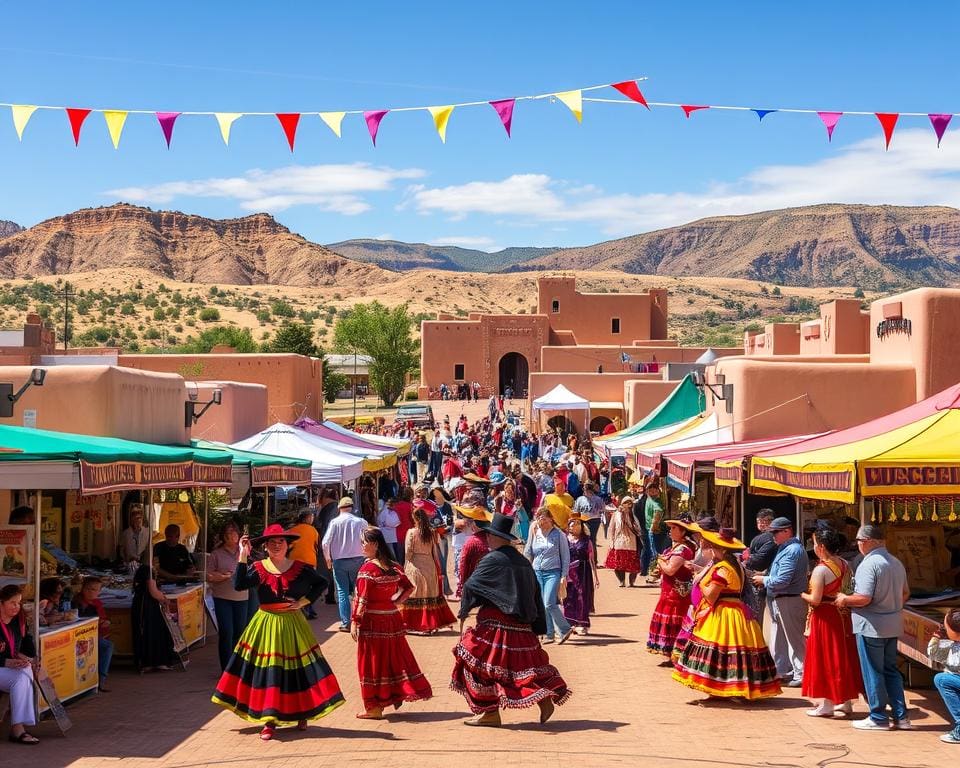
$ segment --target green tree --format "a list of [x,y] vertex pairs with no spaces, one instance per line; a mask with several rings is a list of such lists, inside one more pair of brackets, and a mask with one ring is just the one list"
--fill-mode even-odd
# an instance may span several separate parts
[[220,313],[218,309],[210,307],[201,310],[199,316],[201,321],[207,322],[220,320]]
[[282,325],[276,332],[273,341],[268,344],[266,351],[280,353],[293,353],[308,356],[316,356],[317,352],[313,331],[305,324],[297,322],[292,322]]
[[324,354],[322,357],[322,382],[324,397],[327,403],[334,403],[339,392],[349,388],[350,382],[348,377],[333,370],[331,365]]
[[414,322],[406,303],[390,309],[376,301],[369,304],[358,304],[339,315],[334,331],[334,345],[338,350],[349,353],[361,353],[370,357],[369,374],[370,382],[388,407],[393,405],[402,395],[408,374],[416,371],[419,363],[419,342],[414,336]]
[[862,288],[858,287],[855,291],[853,295],[854,298],[862,299],[865,298],[865,294]]
[[248,329],[241,329],[230,326],[214,326],[201,332],[197,338],[191,340],[174,351],[190,354],[207,354],[216,346],[231,346],[239,353],[252,353],[258,351],[258,346]]

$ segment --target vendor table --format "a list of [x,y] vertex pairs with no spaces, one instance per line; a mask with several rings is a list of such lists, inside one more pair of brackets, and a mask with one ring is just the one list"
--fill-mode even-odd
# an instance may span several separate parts
[[[59,699],[64,702],[83,693],[96,689],[98,685],[98,637],[99,619],[95,617],[40,629],[40,644],[43,667],[53,682]],[[41,700],[41,711],[47,711],[46,701]]]
[[[203,595],[203,584],[185,586],[161,585],[161,590],[176,606],[175,617],[188,647],[204,639],[205,633]],[[115,593],[105,589],[101,596],[107,615],[111,623],[111,639],[114,644],[114,656],[133,656],[131,611],[132,593]]]
[[933,668],[926,653],[930,638],[938,626],[942,625],[945,616],[952,609],[960,606],[960,594],[947,599],[924,605],[906,605],[903,610],[904,630],[898,641],[898,651],[911,661],[929,668]]

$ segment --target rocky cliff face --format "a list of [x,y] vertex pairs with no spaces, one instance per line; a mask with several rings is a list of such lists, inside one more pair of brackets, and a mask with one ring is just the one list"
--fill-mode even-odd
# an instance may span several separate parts
[[24,228],[12,221],[0,220],[0,239],[10,236],[19,232],[23,231]]
[[744,278],[786,285],[851,285],[873,288],[895,285],[951,285],[960,281],[960,210],[946,207],[912,207],[836,205],[803,207],[738,216],[708,218],[681,226],[576,249],[565,249],[524,263],[520,269],[616,269],[629,273]]
[[146,269],[168,278],[188,282],[228,284],[328,285],[375,279],[389,273],[376,266],[354,262],[292,233],[267,214],[257,214],[237,219],[217,220],[170,211],[160,211],[124,204],[84,210],[48,220],[0,240],[0,276],[13,277],[64,274],[122,267]]

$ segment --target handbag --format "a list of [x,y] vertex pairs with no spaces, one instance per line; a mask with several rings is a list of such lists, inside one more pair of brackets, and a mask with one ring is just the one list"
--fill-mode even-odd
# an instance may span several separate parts
[[740,596],[741,600],[750,612],[753,620],[762,615],[764,598],[753,583],[748,577],[744,569],[738,563],[737,566],[740,571],[741,578],[743,583]]

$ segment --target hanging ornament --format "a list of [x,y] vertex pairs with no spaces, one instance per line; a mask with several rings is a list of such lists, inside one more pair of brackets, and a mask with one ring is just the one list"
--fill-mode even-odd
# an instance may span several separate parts
[[936,497],[933,499],[931,520],[935,522],[939,521],[938,506],[938,500]]

